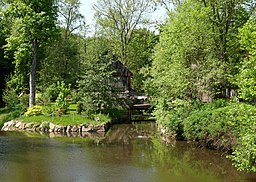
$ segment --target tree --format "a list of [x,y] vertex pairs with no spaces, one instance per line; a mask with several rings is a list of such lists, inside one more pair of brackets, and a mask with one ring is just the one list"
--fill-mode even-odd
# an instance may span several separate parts
[[36,67],[38,63],[38,53],[39,47],[44,46],[49,42],[51,38],[54,34],[56,30],[56,24],[57,12],[56,5],[54,0],[44,0],[40,1],[32,0],[33,1],[25,0],[17,0],[11,2],[9,6],[4,10],[4,17],[7,23],[10,20],[11,24],[10,36],[6,39],[8,43],[7,46],[7,50],[14,49],[15,60],[16,64],[27,58],[32,59],[32,63],[29,63],[30,67],[29,78],[29,107],[32,107],[35,103],[36,81]]
[[256,41],[256,18],[252,16],[248,21],[240,30],[239,28],[239,36],[241,45],[241,49],[244,50],[244,62],[243,60],[242,65],[240,68],[240,72],[237,76],[237,81],[236,79],[237,84],[239,87],[240,97],[245,100],[251,102],[255,102],[256,100],[256,91],[255,87],[256,81],[256,74],[255,70],[256,66],[256,53],[255,49]]
[[147,22],[146,15],[154,10],[153,2],[149,0],[115,0],[111,1],[105,0],[98,0],[93,7],[96,12],[95,15],[97,19],[97,23],[103,30],[103,34],[108,37],[111,41],[111,45],[113,53],[118,56],[119,60],[124,64],[127,65],[128,62],[127,57],[128,51],[128,47],[133,37],[135,29]]
[[7,36],[3,31],[4,27],[2,22],[2,18],[3,18],[1,14],[2,8],[3,10],[6,6],[6,2],[5,1],[1,1],[0,4],[0,107],[5,105],[4,104],[2,101],[3,91],[4,87],[5,89],[6,80],[10,73],[13,72],[12,58],[9,58],[9,59],[4,56],[4,48],[3,48],[6,43],[5,38],[6,40]]
[[[149,79],[149,83],[153,82],[148,88],[161,97],[172,99],[178,98],[183,99],[197,99],[202,100],[206,96],[210,97],[209,99],[226,96],[224,93],[232,87],[229,76],[237,73],[236,66],[240,63],[241,57],[239,50],[239,42],[236,37],[238,30],[247,20],[251,12],[245,5],[246,1],[201,1],[189,0],[182,3],[176,10],[169,14],[170,18],[160,38],[160,42],[156,49],[153,63],[153,67],[151,71],[153,78]],[[155,90],[151,85],[155,86]]]
[[116,102],[116,91],[113,87],[116,80],[114,76],[114,72],[113,61],[114,63],[113,55],[108,49],[108,41],[102,37],[98,38],[91,38],[88,41],[86,56],[83,67],[85,68],[83,73],[81,74],[81,78],[79,79],[78,84],[79,96],[80,100],[83,104],[84,109],[88,111],[89,110],[98,111],[114,107]]
[[[63,35],[57,39],[47,46],[45,47],[44,52],[44,57],[40,64],[39,76],[40,74],[39,80],[39,84],[41,92],[51,85],[59,81],[63,81],[67,84],[71,84],[72,88],[75,86],[79,75],[82,70],[81,65],[82,60],[83,62],[83,57],[85,53],[85,42],[84,38],[77,35],[70,35],[68,39],[64,39]],[[63,31],[65,30],[60,30]]]
[[[76,31],[80,30],[81,32],[83,29],[87,29],[84,17],[79,11],[79,9],[81,5],[80,0],[60,0],[59,3],[59,11],[60,26],[63,27],[64,31],[64,38],[67,39],[70,35]],[[75,32],[78,33],[80,32]]]
[[54,41],[49,44],[44,50],[44,58],[41,62],[40,67],[40,89],[43,90],[50,86],[58,81],[63,81],[66,83],[70,84],[74,87],[80,73],[80,66],[83,59],[85,48],[85,35],[83,31],[86,31],[87,28],[84,21],[84,16],[79,12],[80,4],[79,0],[62,0],[58,2],[59,8],[59,23],[60,27],[59,29],[60,36]]
[[143,72],[146,68],[151,67],[152,63],[152,57],[154,48],[158,41],[159,36],[150,31],[145,28],[140,28],[142,29],[138,29],[134,30],[134,35],[127,49],[129,53],[127,56],[127,60],[129,67],[130,71],[133,72],[132,85],[133,89],[137,91],[143,91],[143,83],[145,79]]

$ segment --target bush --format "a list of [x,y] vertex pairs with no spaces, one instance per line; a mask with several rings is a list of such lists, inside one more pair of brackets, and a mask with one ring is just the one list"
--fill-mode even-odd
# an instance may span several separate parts
[[54,115],[57,110],[56,106],[52,104],[45,106],[42,107],[42,114],[47,116],[52,115],[50,116]]
[[19,98],[15,90],[7,85],[6,89],[4,91],[3,96],[3,100],[6,106],[6,107],[10,109],[15,107],[19,102]]
[[192,112],[190,116],[185,119],[183,123],[184,125],[184,135],[187,139],[194,140],[200,140],[204,141],[206,146],[209,146],[218,149],[233,150],[232,154],[230,157],[233,161],[236,167],[241,170],[255,171],[256,159],[256,144],[255,146],[256,138],[255,134],[256,128],[256,107],[251,105],[238,103],[234,103],[230,104],[224,104],[227,106],[213,109],[208,109],[212,107],[205,106],[203,109]]
[[58,81],[57,86],[59,90],[59,93],[57,98],[56,101],[56,105],[59,109],[63,110],[67,110],[69,106],[69,104],[67,100],[67,97],[70,93],[70,85],[68,86],[63,82],[59,82]]
[[47,103],[50,102],[54,102],[57,98],[59,93],[59,89],[55,83],[53,84],[48,87],[47,88],[44,92],[43,90],[42,99],[43,101]]
[[19,99],[20,101],[20,103],[19,107],[21,114],[22,114],[26,112],[28,108],[29,104],[29,95],[27,94],[22,95]]
[[83,103],[82,102],[79,102],[78,101],[77,106],[76,110],[77,114],[81,115],[83,108]]
[[184,118],[188,117],[189,114],[198,103],[193,103],[188,101],[184,101],[179,99],[177,99],[172,101],[168,101],[162,100],[163,101],[158,101],[158,104],[153,113],[153,114],[157,119],[157,123],[166,126],[169,130],[170,133],[177,136],[177,138],[183,138],[182,133],[183,135],[183,122]]
[[27,110],[27,112],[25,112],[24,116],[35,116],[43,114],[43,107],[42,106],[38,106],[36,105],[32,107]]

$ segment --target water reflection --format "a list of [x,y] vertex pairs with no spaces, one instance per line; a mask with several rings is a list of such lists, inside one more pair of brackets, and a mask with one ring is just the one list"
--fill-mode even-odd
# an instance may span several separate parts
[[176,142],[175,146],[166,146],[155,136],[155,123],[133,123],[135,124],[114,125],[106,135],[86,136],[85,138],[80,135],[70,137],[57,135],[53,136],[48,136],[39,134],[23,133],[0,133],[0,181],[15,182],[44,181],[48,182],[99,181],[139,181],[137,182],[178,181],[182,182],[190,181],[194,182],[205,181],[212,181],[217,182],[228,181],[256,181],[256,176],[236,171],[222,153],[217,152],[194,147],[193,144],[188,144],[185,142]]

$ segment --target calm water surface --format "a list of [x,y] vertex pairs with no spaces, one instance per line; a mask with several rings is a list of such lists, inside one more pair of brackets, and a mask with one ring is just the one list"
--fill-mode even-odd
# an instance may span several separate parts
[[238,181],[251,182],[256,181],[256,175],[236,171],[229,161],[225,158],[225,154],[215,151],[197,148],[193,144],[189,144],[185,142],[177,142],[170,145],[164,145],[155,134],[155,127],[154,123],[136,123],[134,124],[128,124],[116,125],[104,136],[100,135],[84,138],[77,136],[72,137],[35,134],[31,133],[0,132],[0,181],[3,182],[102,182],[206,182],[234,182]]

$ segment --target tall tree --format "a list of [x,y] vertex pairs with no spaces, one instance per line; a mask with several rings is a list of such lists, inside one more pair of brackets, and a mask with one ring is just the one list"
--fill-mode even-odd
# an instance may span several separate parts
[[133,37],[134,31],[138,26],[143,25],[147,20],[146,15],[154,10],[153,2],[150,0],[114,0],[110,1],[106,0],[98,0],[93,7],[96,12],[97,23],[103,30],[106,36],[110,38],[112,44],[111,44],[113,48],[113,52],[119,57],[120,61],[127,65],[128,46],[131,41]]
[[242,65],[240,68],[240,72],[237,76],[237,83],[239,87],[240,95],[241,98],[247,101],[255,103],[256,99],[256,88],[255,90],[256,76],[255,68],[256,66],[256,51],[255,47],[256,43],[256,18],[255,16],[251,18],[250,18],[246,24],[239,30],[239,36],[241,45],[241,49],[244,50],[244,60],[241,65]]
[[53,36],[56,29],[57,8],[56,7],[55,0],[43,0],[39,1],[35,0],[14,0],[16,1],[11,1],[10,5],[4,10],[4,17],[7,23],[9,21],[11,24],[10,36],[6,39],[8,43],[7,46],[7,50],[15,49],[15,60],[16,64],[26,57],[28,57],[32,60],[30,64],[29,79],[29,95],[30,93],[29,102],[29,107],[31,107],[35,104],[36,84],[36,67],[38,63],[38,53],[39,47],[44,46]]
[[85,68],[81,74],[81,78],[78,82],[80,102],[82,101],[85,110],[93,110],[98,111],[109,108],[116,107],[117,106],[116,99],[116,91],[113,86],[117,79],[114,75],[114,71],[113,62],[114,62],[113,55],[108,49],[108,43],[107,39],[100,37],[95,38],[90,38],[88,41],[87,51],[84,63],[84,68]]
[[60,0],[59,3],[59,13],[60,25],[64,30],[64,38],[67,39],[73,32],[79,33],[79,31],[83,31],[83,29],[86,29],[86,25],[84,16],[79,12],[80,7],[81,5],[80,0]]
[[133,75],[132,82],[132,88],[137,91],[143,91],[143,83],[145,80],[144,74],[143,73],[146,68],[151,67],[152,63],[153,50],[159,39],[159,35],[155,35],[154,32],[150,32],[152,31],[145,29],[147,28],[140,28],[142,29],[138,29],[134,30],[134,35],[128,47],[128,51],[129,53],[127,57],[130,70],[130,71],[134,73]]
[[79,0],[60,0],[58,3],[59,27],[60,35],[57,39],[47,46],[44,52],[44,57],[45,57],[42,61],[40,73],[40,89],[46,89],[50,85],[59,81],[65,81],[65,83],[69,83],[74,86],[80,72],[80,67],[82,59],[82,54],[84,54],[85,35],[87,28],[84,20],[84,16],[79,12],[80,6],[81,4]]
[[7,36],[3,31],[4,27],[3,22],[2,24],[2,19],[1,12],[6,6],[6,1],[1,1],[0,4],[0,107],[4,105],[4,104],[2,101],[3,89],[5,88],[6,80],[7,76],[13,71],[12,58],[6,58],[4,52],[4,45],[6,45],[6,41],[5,40]]

